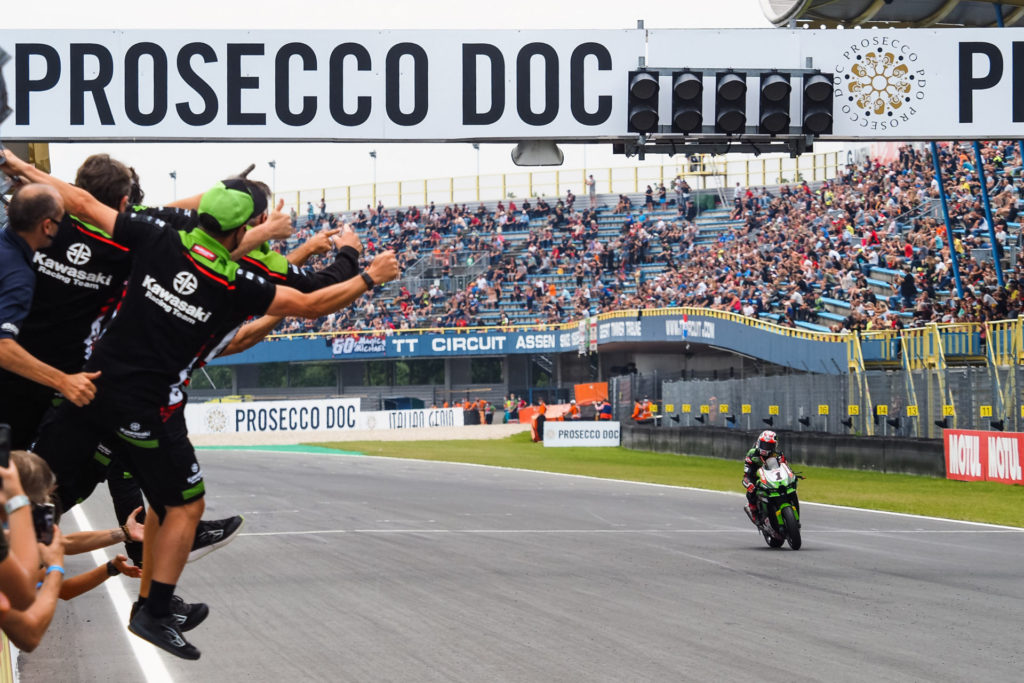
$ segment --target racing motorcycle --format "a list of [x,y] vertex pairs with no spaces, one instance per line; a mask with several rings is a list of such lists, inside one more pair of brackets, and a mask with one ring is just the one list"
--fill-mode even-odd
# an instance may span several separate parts
[[758,478],[755,485],[760,522],[755,522],[749,508],[743,506],[747,516],[756,524],[770,548],[779,548],[786,541],[794,551],[801,548],[799,501],[797,495],[797,482],[804,477],[793,472],[787,463],[781,461],[775,456],[766,459],[763,465],[758,471]]

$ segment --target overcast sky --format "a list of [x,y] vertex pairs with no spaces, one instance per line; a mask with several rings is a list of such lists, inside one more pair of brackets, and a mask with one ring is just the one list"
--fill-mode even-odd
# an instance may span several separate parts
[[[158,3],[118,0],[48,0],[36,4],[20,4],[16,11],[4,12],[3,28],[36,29],[75,28],[116,29],[142,28],[255,29],[632,29],[641,18],[648,28],[711,28],[770,27],[756,0],[687,0],[643,6],[617,0],[562,2],[547,0],[517,0],[506,4],[476,0],[388,0],[328,3],[317,0],[238,1],[180,0]],[[469,144],[434,145],[337,143],[253,144],[102,144],[51,145],[54,173],[69,179],[83,158],[98,151],[106,151],[138,169],[150,204],[171,200],[172,188],[169,171],[176,170],[178,196],[199,192],[228,172],[256,163],[256,174],[271,182],[268,160],[276,160],[276,188],[281,191],[369,182],[372,172],[370,149],[378,151],[376,175],[379,182],[475,174],[478,156]],[[590,168],[631,165],[635,161],[612,155],[605,145],[566,145],[564,169]],[[482,145],[479,166],[484,174],[518,171],[510,160],[511,144]]]

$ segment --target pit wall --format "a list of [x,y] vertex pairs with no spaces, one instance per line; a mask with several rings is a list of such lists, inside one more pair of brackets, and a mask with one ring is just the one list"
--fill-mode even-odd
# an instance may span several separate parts
[[[796,432],[776,430],[782,450],[794,464],[803,465],[944,477],[946,473],[942,441],[922,439],[904,439],[831,435],[819,432]],[[716,427],[651,427],[622,425],[622,446],[632,449],[666,453],[707,456],[740,461],[755,441],[759,432]]]

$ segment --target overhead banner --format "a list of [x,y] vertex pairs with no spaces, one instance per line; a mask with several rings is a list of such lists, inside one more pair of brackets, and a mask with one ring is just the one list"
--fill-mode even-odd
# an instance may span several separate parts
[[[1024,29],[1001,29],[694,30],[392,31],[0,30],[0,50],[13,56],[2,69],[14,115],[4,122],[5,139],[31,141],[92,140],[273,140],[430,141],[551,139],[565,141],[636,139],[627,132],[627,76],[645,54],[647,66],[660,71],[660,124],[671,125],[672,72],[681,69],[704,69],[704,123],[714,122],[715,71],[730,68],[746,75],[748,123],[756,122],[759,74],[767,70],[818,70],[833,77],[834,130],[822,140],[1024,138],[1024,79]],[[794,113],[799,109],[799,91],[793,88]]]
[[556,138],[623,134],[626,120],[623,69],[643,54],[643,31],[197,31],[193,30],[59,31],[0,30],[0,46],[15,57],[5,70],[15,115],[4,127],[5,138],[27,140],[96,139],[229,140],[450,140],[474,138]]
[[1024,434],[963,430],[944,430],[943,437],[945,448],[946,478],[964,481],[992,481],[1009,484],[1024,484],[1024,461],[1020,458],[1024,448]]

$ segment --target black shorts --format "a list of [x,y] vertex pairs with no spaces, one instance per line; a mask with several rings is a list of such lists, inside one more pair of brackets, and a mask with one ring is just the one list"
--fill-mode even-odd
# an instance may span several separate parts
[[179,506],[203,498],[205,491],[203,476],[187,434],[183,418],[166,420],[159,407],[132,407],[98,399],[86,407],[77,408],[67,402],[59,408],[52,423],[43,430],[36,445],[36,452],[48,462],[57,476],[59,497],[66,510],[89,496],[99,482],[104,480],[114,453],[134,476],[150,504],[159,507]]
[[53,389],[24,378],[18,375],[0,370],[0,423],[6,423],[11,426],[12,434],[11,448],[15,450],[28,450],[36,436],[45,412],[58,400]]

